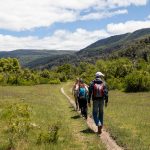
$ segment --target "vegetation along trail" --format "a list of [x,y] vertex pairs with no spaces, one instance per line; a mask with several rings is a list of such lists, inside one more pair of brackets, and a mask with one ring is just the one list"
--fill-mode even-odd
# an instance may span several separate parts
[[106,149],[103,143],[99,141],[96,135],[88,128],[84,120],[75,112],[73,108],[69,106],[65,96],[60,92],[60,88],[65,84],[59,84],[57,85],[46,85],[24,86],[0,86],[0,131],[1,135],[0,140],[0,150],[62,150],[104,150]]
[[[150,92],[145,92],[127,93],[117,90],[110,90],[109,93],[109,102],[108,106],[104,111],[105,115],[104,116],[104,124],[105,130],[101,137],[101,141],[105,141],[108,142],[108,139],[102,139],[107,137],[104,133],[109,133],[110,135],[116,142],[121,148],[131,150],[149,150],[150,148],[150,127],[149,129],[150,121],[149,117],[150,115]],[[65,83],[63,86],[64,91],[69,99],[71,98],[70,102],[74,105],[73,97],[71,88],[72,88],[73,83],[68,81],[66,85]],[[93,125],[93,120],[88,117],[88,122],[87,122],[90,128],[92,128],[95,132],[95,125]],[[92,111],[89,107],[88,112],[89,116],[91,116]],[[110,145],[111,150],[113,146]]]
[[[106,145],[107,149],[108,150],[123,150],[123,148],[118,145],[117,144],[110,136],[110,134],[104,129],[100,137],[100,138],[105,145]],[[94,123],[92,118],[88,116],[87,121],[87,123],[90,129],[91,129],[95,132],[97,132],[97,128],[95,124],[96,123]],[[73,107],[76,108],[76,106],[74,100],[73,100],[65,93],[63,88],[61,88],[61,92],[65,95]]]

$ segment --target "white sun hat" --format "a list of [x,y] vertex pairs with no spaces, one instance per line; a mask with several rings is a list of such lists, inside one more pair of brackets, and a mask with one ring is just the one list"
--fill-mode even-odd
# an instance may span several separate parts
[[99,77],[104,76],[102,77],[106,76],[101,72],[96,72],[95,76],[96,74],[96,77]]

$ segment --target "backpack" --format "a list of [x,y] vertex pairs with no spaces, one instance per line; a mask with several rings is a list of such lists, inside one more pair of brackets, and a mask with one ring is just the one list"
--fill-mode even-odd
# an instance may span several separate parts
[[104,95],[104,84],[103,83],[97,84],[99,83],[94,83],[93,96],[96,98],[102,98]]
[[87,92],[85,86],[86,85],[80,85],[79,88],[79,98],[82,99],[86,99],[87,97]]

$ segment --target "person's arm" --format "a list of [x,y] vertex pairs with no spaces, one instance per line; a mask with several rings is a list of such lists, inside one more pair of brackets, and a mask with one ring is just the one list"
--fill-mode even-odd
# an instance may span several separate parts
[[93,86],[93,82],[91,82],[89,86],[89,91],[88,102],[90,105],[91,95],[92,97]]
[[75,85],[74,83],[72,90],[72,96],[74,93]]
[[106,84],[104,84],[104,96],[105,102],[105,106],[107,106],[108,102],[108,90]]

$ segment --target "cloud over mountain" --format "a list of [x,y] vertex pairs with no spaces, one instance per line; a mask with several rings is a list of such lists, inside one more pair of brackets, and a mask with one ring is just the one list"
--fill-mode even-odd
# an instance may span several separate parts
[[[91,16],[94,16],[94,18],[99,18],[104,17],[100,15],[104,13],[104,16],[110,16],[111,11],[109,10],[116,8],[126,7],[131,5],[135,5],[137,6],[142,5],[146,5],[146,4],[148,0],[126,0],[122,1],[118,0],[54,0],[31,0],[1,0],[0,3],[0,28],[3,29],[18,31],[29,30],[34,28],[43,27],[47,27],[57,22],[71,22],[79,20],[92,19]],[[126,11],[122,10],[119,12],[115,11],[114,14],[118,15],[119,14],[126,13]],[[83,12],[88,12],[84,17]]]

